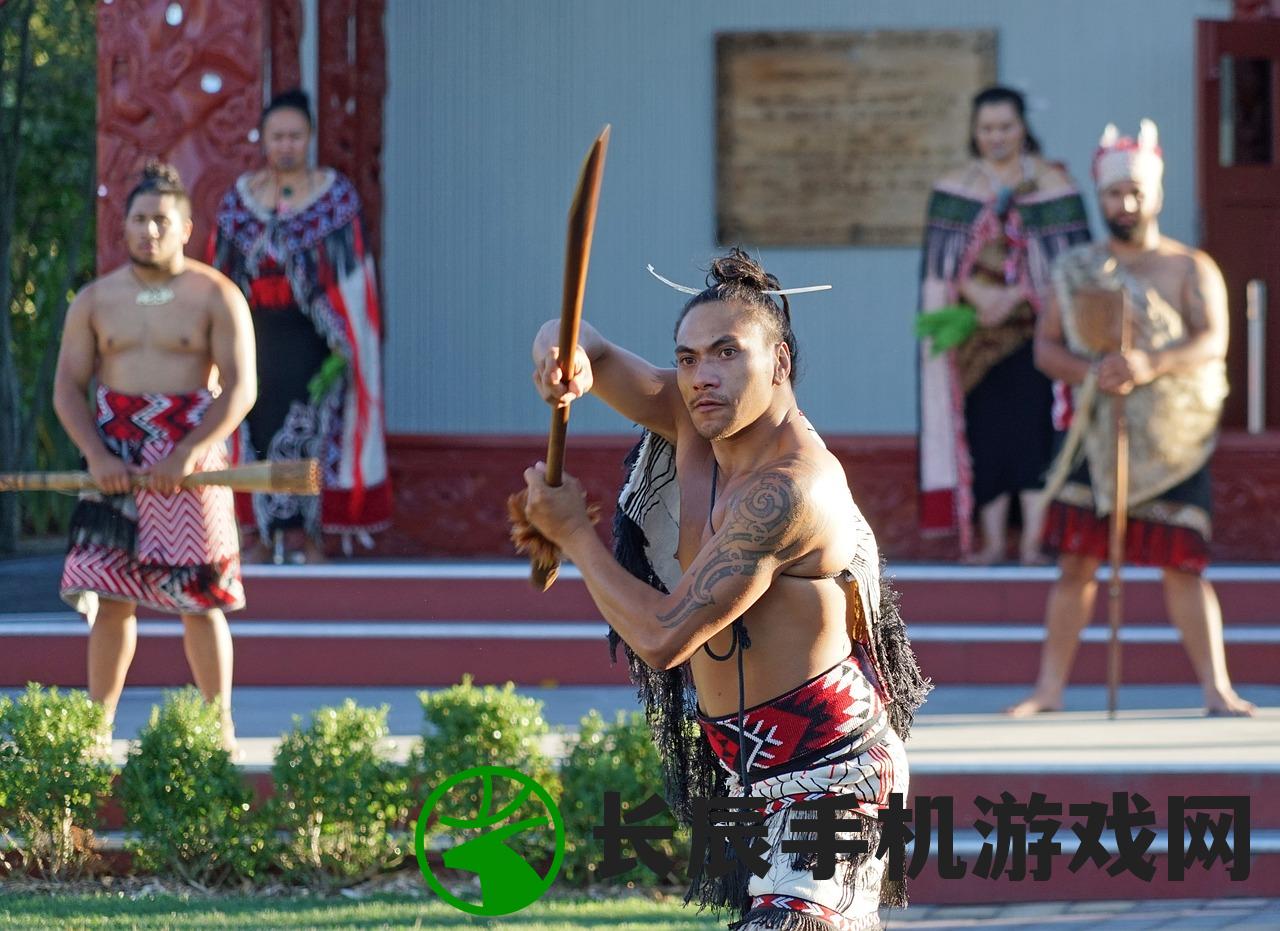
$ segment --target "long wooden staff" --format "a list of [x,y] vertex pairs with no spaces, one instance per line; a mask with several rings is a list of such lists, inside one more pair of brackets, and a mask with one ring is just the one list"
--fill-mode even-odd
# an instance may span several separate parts
[[[1128,432],[1125,399],[1123,395],[1112,395],[1112,402],[1115,442],[1114,494],[1110,542],[1109,617],[1109,635],[1107,668],[1108,688],[1108,716],[1113,719],[1117,713],[1118,691],[1121,675],[1121,655],[1120,632],[1123,621],[1123,580],[1122,576],[1127,528],[1127,512],[1129,460]],[[1132,347],[1132,325],[1127,291],[1120,289],[1119,352],[1126,353]]]
[[[197,472],[187,476],[179,483],[185,488],[207,485],[228,487],[241,492],[271,492],[298,495],[316,495],[320,493],[321,483],[319,465],[316,459],[256,462],[221,470]],[[52,472],[0,473],[0,492],[44,490],[49,491],[77,491],[97,488],[89,472],[83,471]],[[136,474],[131,477],[132,488],[145,488],[149,483],[149,475]]]
[[[573,377],[573,362],[578,340],[589,260],[602,176],[611,127],[607,123],[586,156],[569,211],[562,299],[559,356],[562,381],[566,383]],[[553,487],[561,485],[569,412],[569,405],[554,408],[552,413],[546,460],[546,482]],[[531,581],[542,591],[546,591],[554,581],[558,572],[558,565],[547,566],[535,561],[531,564]]]

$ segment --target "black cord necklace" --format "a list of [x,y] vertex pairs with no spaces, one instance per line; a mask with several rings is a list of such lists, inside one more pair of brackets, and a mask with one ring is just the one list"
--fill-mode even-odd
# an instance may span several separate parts
[[[745,728],[745,689],[744,654],[751,644],[744,620],[740,616],[731,623],[731,644],[725,654],[717,654],[711,648],[709,642],[703,643],[703,648],[707,655],[717,662],[727,661],[737,655],[738,697],[737,725],[739,737],[738,761],[739,767],[739,777],[743,786],[743,795],[749,797],[751,793],[751,782],[748,771]],[[718,479],[718,461],[713,459],[712,469],[711,500],[708,517],[709,522],[714,510]]]

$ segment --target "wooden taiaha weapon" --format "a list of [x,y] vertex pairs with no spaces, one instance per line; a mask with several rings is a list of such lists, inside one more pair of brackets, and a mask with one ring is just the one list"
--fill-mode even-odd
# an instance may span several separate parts
[[[1121,395],[1111,396],[1115,439],[1115,457],[1114,488],[1110,543],[1110,566],[1108,610],[1109,632],[1107,669],[1108,691],[1108,717],[1115,718],[1117,711],[1119,686],[1121,675],[1121,655],[1120,632],[1123,621],[1123,568],[1127,527],[1129,448],[1125,397]],[[1132,324],[1127,292],[1121,288],[1119,306],[1119,352],[1124,353],[1130,351],[1132,340]]]
[[[220,470],[197,472],[183,478],[180,483],[185,489],[200,486],[220,486],[243,492],[268,492],[297,495],[318,495],[322,487],[318,459],[255,462]],[[76,491],[96,489],[91,473],[83,471],[0,473],[0,492],[45,490],[52,491]],[[135,473],[131,478],[132,488],[146,488],[149,484],[149,475]]]
[[[579,336],[583,300],[600,189],[611,126],[606,124],[589,151],[583,164],[568,216],[568,220],[559,341],[559,359],[562,382],[567,383],[573,377],[573,363]],[[555,488],[561,484],[570,405],[553,408],[548,439],[545,481]],[[549,564],[533,559],[531,567],[531,582],[542,591],[546,591],[558,575],[558,562]]]

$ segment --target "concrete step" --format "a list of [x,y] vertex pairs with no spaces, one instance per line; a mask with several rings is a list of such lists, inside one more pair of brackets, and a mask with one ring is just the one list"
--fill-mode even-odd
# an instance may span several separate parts
[[[235,682],[241,685],[445,685],[469,672],[479,684],[511,681],[525,685],[619,685],[628,681],[624,664],[611,665],[605,644],[606,626],[598,619],[561,620],[505,619],[429,619],[251,620],[235,615],[230,622],[235,645]],[[1008,684],[1031,681],[1037,668],[1044,628],[1037,624],[918,623],[909,626],[923,671],[937,683]],[[84,685],[87,636],[83,620],[71,611],[0,616],[0,685],[20,685],[30,681],[69,686]],[[1121,630],[1123,681],[1138,684],[1193,682],[1195,677],[1174,629],[1166,624],[1134,624]],[[129,682],[138,685],[176,685],[188,680],[180,620],[142,620]],[[1224,633],[1229,667],[1236,683],[1273,683],[1280,660],[1280,624],[1230,626]],[[1085,630],[1072,681],[1083,683],[1105,683],[1108,630],[1095,624]]]
[[[555,585],[543,594],[529,586],[527,564],[514,560],[393,562],[354,560],[315,566],[244,566],[247,605],[237,616],[246,620],[309,620],[319,618],[376,620],[427,619],[537,621],[599,618],[576,567],[565,565]],[[903,613],[911,623],[1039,624],[1056,571],[1049,567],[970,567],[940,564],[897,564],[886,570],[903,596]],[[1280,623],[1280,565],[1212,566],[1206,575],[1216,586],[1228,626]],[[57,590],[61,564],[57,557],[0,561],[0,612],[41,614],[62,609]],[[1123,574],[1126,623],[1164,622],[1167,617],[1156,570],[1130,567]],[[1095,620],[1106,619],[1105,586],[1100,589]]]

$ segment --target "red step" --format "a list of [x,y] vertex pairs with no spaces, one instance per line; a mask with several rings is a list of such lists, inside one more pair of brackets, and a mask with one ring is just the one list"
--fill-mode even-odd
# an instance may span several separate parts
[[[348,563],[319,567],[251,567],[247,573],[248,609],[231,616],[236,644],[235,682],[247,685],[442,685],[470,672],[478,682],[618,684],[626,681],[624,667],[610,665],[604,645],[605,627],[580,578],[570,567],[546,595],[533,591],[522,564],[392,564]],[[922,667],[936,683],[1011,684],[1031,682],[1038,666],[1044,601],[1053,577],[1052,570],[994,569],[906,566],[894,570]],[[1213,572],[1228,621],[1226,632],[1228,666],[1237,683],[1273,683],[1280,660],[1280,569],[1224,567]],[[30,680],[69,686],[84,684],[85,642],[83,625],[66,615],[0,616],[0,685],[21,685]],[[1190,683],[1195,679],[1175,632],[1165,620],[1156,573],[1134,569],[1127,590],[1123,681],[1135,684]],[[188,680],[177,619],[150,620],[145,612],[129,683],[139,685],[178,685]],[[1105,629],[1088,629],[1071,680],[1093,685],[1105,681]]]

